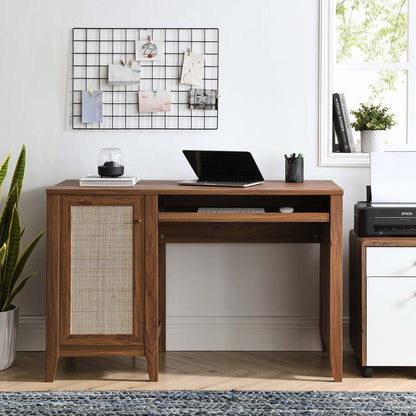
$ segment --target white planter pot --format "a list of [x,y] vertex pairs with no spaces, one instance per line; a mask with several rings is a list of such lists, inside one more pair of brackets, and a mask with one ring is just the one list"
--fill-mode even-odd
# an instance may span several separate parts
[[380,152],[384,151],[387,130],[361,130],[361,152],[364,153],[376,152]]
[[11,366],[15,359],[16,351],[16,343],[18,320],[18,307],[13,307],[12,309],[5,312],[0,312],[0,370],[6,369]]

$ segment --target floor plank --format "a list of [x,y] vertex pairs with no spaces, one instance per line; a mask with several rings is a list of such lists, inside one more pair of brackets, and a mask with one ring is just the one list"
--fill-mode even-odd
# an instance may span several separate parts
[[113,357],[105,358],[95,357],[63,358],[59,361],[57,376],[55,383],[43,383],[45,354],[41,352],[19,352],[12,367],[0,372],[0,391],[86,390],[227,390],[232,389],[255,390],[291,390],[352,391],[416,391],[416,372],[414,367],[386,368],[375,368],[373,379],[361,378],[359,365],[351,352],[344,352],[344,382],[335,384],[332,380],[327,354],[319,352],[263,352],[220,351],[176,352],[161,354],[159,383],[149,383],[145,359],[141,357]]

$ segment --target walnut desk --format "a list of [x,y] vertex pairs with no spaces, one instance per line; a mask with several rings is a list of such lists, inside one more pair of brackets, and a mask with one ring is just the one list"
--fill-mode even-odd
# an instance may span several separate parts
[[[272,243],[320,243],[320,330],[324,348],[328,352],[334,381],[342,381],[342,205],[343,189],[330,181],[306,181],[300,184],[291,184],[280,181],[267,181],[260,185],[246,188],[180,186],[174,181],[141,181],[133,187],[80,187],[78,180],[68,180],[47,189],[47,324],[46,347],[46,381],[54,381],[59,357],[78,356],[146,356],[150,381],[158,381],[159,353],[165,351],[165,248],[167,243],[247,242]],[[265,213],[197,213],[197,207],[265,207]],[[279,213],[281,206],[295,207],[295,213]]]

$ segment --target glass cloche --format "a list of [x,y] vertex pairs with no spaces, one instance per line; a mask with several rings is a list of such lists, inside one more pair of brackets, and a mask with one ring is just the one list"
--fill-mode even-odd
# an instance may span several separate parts
[[104,148],[100,150],[98,160],[98,174],[102,177],[116,177],[124,175],[124,157],[122,152],[120,148]]

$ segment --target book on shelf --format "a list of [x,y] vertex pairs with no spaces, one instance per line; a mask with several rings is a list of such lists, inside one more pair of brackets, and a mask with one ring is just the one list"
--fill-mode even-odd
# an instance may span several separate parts
[[[351,149],[350,144],[348,138],[347,126],[346,117],[348,117],[348,123],[350,131],[351,129],[351,125],[350,127],[348,113],[344,113],[341,102],[341,94],[335,93],[333,95],[333,122],[336,134],[338,138],[339,148],[341,152],[350,153]],[[351,132],[351,141],[352,139],[352,130]],[[345,102],[345,96],[344,99]],[[345,106],[346,109],[346,103]]]
[[337,136],[335,131],[334,124],[332,127],[332,152],[340,152],[339,144]]
[[133,186],[139,181],[139,177],[136,175],[125,175],[118,177],[102,177],[99,175],[91,174],[84,177],[79,180],[80,186]]
[[349,113],[346,101],[345,96],[343,93],[339,93],[340,100],[341,104],[341,107],[345,124],[347,135],[348,143],[351,151],[353,151],[354,147],[354,141],[352,128],[350,122]]

